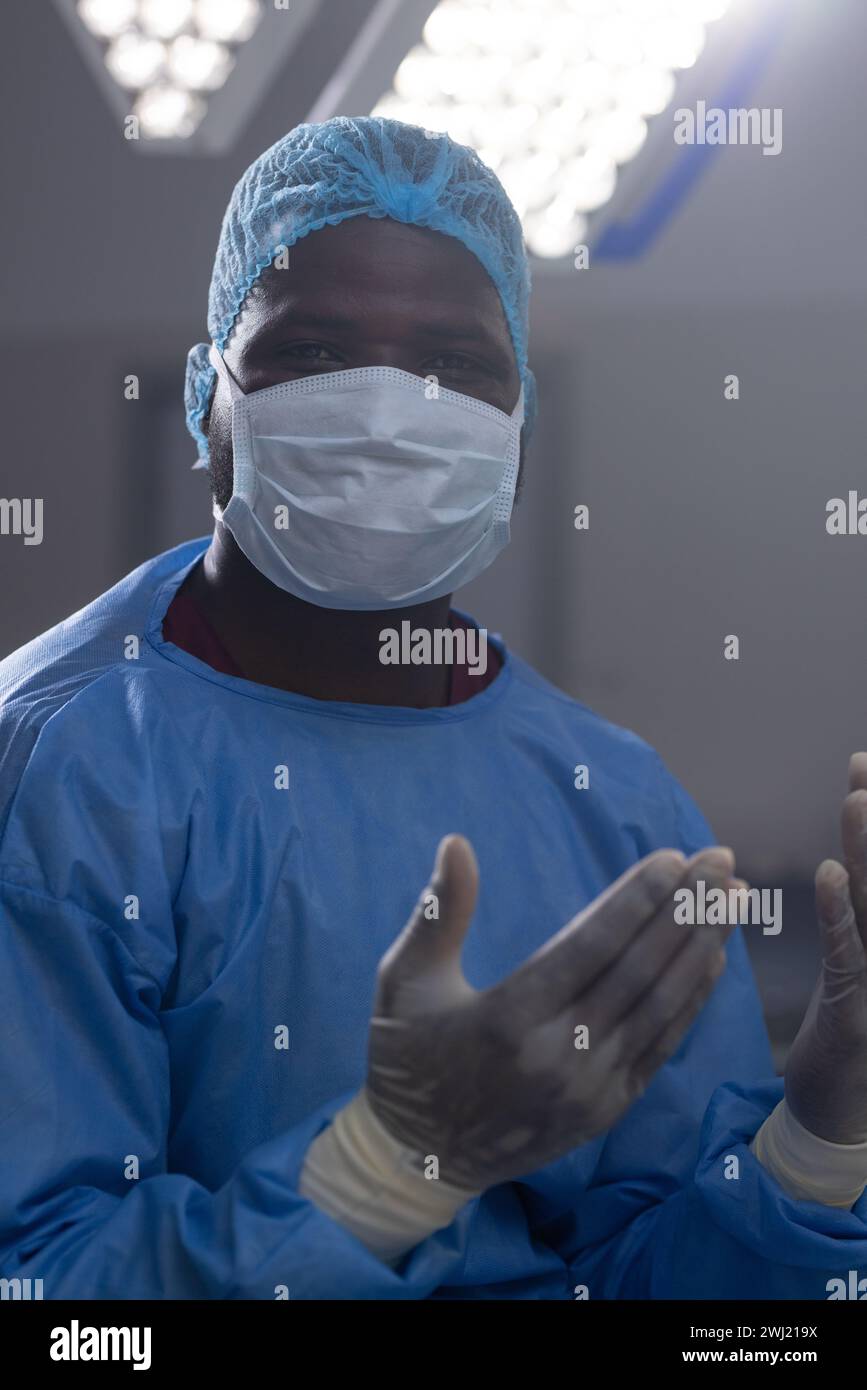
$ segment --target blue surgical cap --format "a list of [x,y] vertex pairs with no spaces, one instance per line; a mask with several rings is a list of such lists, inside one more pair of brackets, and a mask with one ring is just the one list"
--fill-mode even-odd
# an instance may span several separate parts
[[[280,252],[311,232],[354,216],[386,217],[434,230],[459,239],[481,262],[500,294],[525,393],[525,435],[532,431],[536,407],[535,379],[527,364],[529,269],[520,221],[498,178],[472,149],[458,144],[445,135],[390,119],[336,117],[324,123],[298,125],[253,162],[235,187],[222,226],[209,292],[208,329],[218,350],[224,348],[249,289]],[[208,344],[197,344],[188,354],[185,397],[187,426],[198,446],[201,467],[207,462],[207,440],[202,427],[213,390],[215,373],[208,360]]]

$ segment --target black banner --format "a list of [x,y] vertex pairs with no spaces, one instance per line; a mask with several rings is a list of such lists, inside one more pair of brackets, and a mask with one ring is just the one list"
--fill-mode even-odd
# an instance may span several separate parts
[[[451,1374],[464,1358],[449,1334],[485,1338],[471,1343],[471,1354],[490,1365],[516,1353],[516,1334],[528,1352],[549,1366],[552,1353],[568,1355],[577,1375],[593,1359],[603,1357],[609,1370],[640,1368],[645,1373],[711,1365],[799,1365],[827,1371],[842,1368],[863,1352],[866,1323],[862,1311],[834,1302],[583,1302],[579,1304],[519,1301],[433,1300],[409,1303],[293,1302],[46,1302],[15,1300],[0,1305],[4,1362],[62,1377],[110,1368],[115,1372],[269,1373],[272,1369],[293,1377],[315,1356],[322,1374],[330,1377],[345,1355],[355,1376],[368,1374],[373,1347],[378,1374],[423,1374],[428,1380],[440,1354]],[[417,1336],[418,1363],[407,1365],[405,1336]],[[394,1361],[389,1358],[388,1341],[394,1339]]]

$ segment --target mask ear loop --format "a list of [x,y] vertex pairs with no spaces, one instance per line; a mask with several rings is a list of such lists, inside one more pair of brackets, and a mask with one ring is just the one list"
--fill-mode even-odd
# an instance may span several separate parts
[[[209,351],[208,357],[217,374],[229,391],[230,398],[233,402],[244,399],[245,394],[240,387],[228,368],[221,354],[216,345],[212,344]],[[214,499],[212,506],[212,514],[215,520],[222,521],[224,511]]]
[[522,383],[516,404],[509,417],[509,439],[503,475],[495,504],[495,523],[500,526],[508,526],[514,505],[514,498],[520,464],[520,448],[521,432],[525,418],[525,391]]
[[230,397],[233,401],[244,398],[245,394],[240,387],[228,368],[220,351],[212,343],[208,356],[211,364],[229,391]]

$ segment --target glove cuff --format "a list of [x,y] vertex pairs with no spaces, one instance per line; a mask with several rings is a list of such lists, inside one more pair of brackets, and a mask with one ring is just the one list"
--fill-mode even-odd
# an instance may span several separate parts
[[756,1158],[789,1194],[799,1200],[808,1200],[835,1207],[851,1208],[861,1195],[867,1183],[867,1144],[842,1145],[823,1140],[806,1129],[797,1121],[783,1100],[776,1107],[755,1136],[750,1147]]
[[424,1160],[395,1140],[376,1117],[363,1088],[334,1118],[331,1125],[320,1134],[308,1150],[299,1182],[299,1192],[352,1234],[384,1262],[395,1262],[407,1251],[435,1231],[449,1225],[460,1208],[478,1193],[458,1188],[437,1179],[424,1177]]

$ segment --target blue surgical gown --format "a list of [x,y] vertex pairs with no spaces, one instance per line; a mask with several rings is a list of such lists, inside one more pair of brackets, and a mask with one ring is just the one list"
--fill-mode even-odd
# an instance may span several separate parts
[[[505,976],[636,860],[661,845],[695,851],[713,838],[697,810],[646,744],[563,695],[502,647],[504,667],[489,687],[466,703],[434,710],[324,702],[220,674],[162,638],[161,623],[174,592],[208,543],[199,539],[159,557],[0,665],[3,712],[0,748],[0,1273],[43,1279],[45,1298],[299,1299],[446,1298],[571,1299],[585,1287],[589,1297],[826,1298],[826,1280],[867,1268],[867,1197],[850,1213],[790,1199],[748,1152],[749,1140],[780,1097],[743,941],[731,939],[728,968],[679,1051],[613,1131],[519,1181],[493,1187],[391,1269],[297,1192],[308,1144],[364,1081],[367,1028],[377,963],[413,909],[442,834],[458,830],[474,844],[482,873],[479,905],[464,953],[467,977],[480,988]],[[589,766],[590,788],[575,790],[576,764]]]

